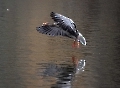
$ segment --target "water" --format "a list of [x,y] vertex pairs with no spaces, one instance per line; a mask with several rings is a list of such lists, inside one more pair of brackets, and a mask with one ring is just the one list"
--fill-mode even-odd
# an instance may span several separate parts
[[[120,37],[119,25],[120,21],[119,14],[120,14],[119,10],[119,1],[117,0],[111,1],[113,0],[74,0],[76,1],[71,0],[67,1],[63,0],[49,0],[51,1],[45,0],[27,0],[23,1],[19,0],[1,0],[0,3],[0,88],[120,88],[120,72],[119,67],[120,62],[119,57],[120,47],[119,43],[120,43],[119,37]],[[47,22],[52,22],[52,21],[49,15],[51,11],[57,12],[66,16],[68,16],[73,19],[77,26],[79,30],[85,37],[87,41],[87,46],[80,45],[80,48],[73,48],[72,46],[73,40],[68,38],[62,37],[52,37],[40,34],[35,30],[37,26],[39,26],[44,22],[49,21]],[[76,63],[82,60],[86,60],[86,65],[84,66],[83,63],[79,65],[80,71],[75,70],[78,68]],[[80,68],[84,67],[84,70]]]

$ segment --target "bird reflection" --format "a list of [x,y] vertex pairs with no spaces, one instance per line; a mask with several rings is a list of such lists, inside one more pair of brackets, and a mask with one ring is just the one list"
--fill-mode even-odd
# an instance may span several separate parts
[[56,83],[51,85],[51,88],[71,88],[72,82],[73,82],[76,75],[83,71],[84,71],[86,61],[84,60],[78,60],[77,58],[73,57],[72,56],[72,61],[71,59],[72,64],[57,64],[53,63],[45,64],[38,64],[41,65],[44,67],[45,67],[43,73],[42,71],[43,75],[42,76],[46,77],[50,76],[55,77],[58,79]]

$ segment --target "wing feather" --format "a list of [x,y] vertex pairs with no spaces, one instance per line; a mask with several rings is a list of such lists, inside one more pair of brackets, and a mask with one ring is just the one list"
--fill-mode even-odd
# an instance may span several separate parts
[[54,36],[59,36],[59,35],[68,37],[70,35],[68,33],[61,28],[54,25],[55,26],[51,25],[43,25],[45,26],[37,27],[36,26],[36,30],[40,33],[49,35]]
[[77,31],[75,30],[76,26],[72,19],[69,18],[57,13],[51,12],[50,16],[51,16],[54,21],[58,23],[58,25],[62,27],[64,29],[68,28],[66,27],[68,26],[73,30]]

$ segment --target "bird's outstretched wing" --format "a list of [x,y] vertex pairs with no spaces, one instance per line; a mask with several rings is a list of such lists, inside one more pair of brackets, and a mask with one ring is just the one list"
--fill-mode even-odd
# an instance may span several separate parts
[[57,22],[57,24],[63,28],[65,30],[70,29],[74,31],[76,31],[76,26],[72,19],[69,18],[57,13],[51,12],[50,15],[55,22]]
[[63,30],[59,27],[55,25],[43,25],[45,26],[37,27],[36,26],[36,30],[41,33],[44,34],[46,34],[52,36],[60,36],[58,35],[69,37],[69,33],[67,33],[67,32]]

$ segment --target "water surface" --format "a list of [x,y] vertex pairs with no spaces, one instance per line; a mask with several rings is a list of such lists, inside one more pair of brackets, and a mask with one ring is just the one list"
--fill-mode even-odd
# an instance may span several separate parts
[[[71,0],[67,1],[68,0],[27,0],[23,1],[19,0],[1,0],[0,3],[0,87],[3,88],[64,88],[120,88],[120,72],[119,67],[120,62],[119,57],[120,47],[119,43],[120,33],[119,26],[120,20],[119,16],[120,12],[119,5],[119,1],[117,0],[111,1],[113,0],[74,0],[76,1]],[[87,41],[87,46],[80,45],[80,48],[73,48],[72,46],[73,40],[68,38],[62,37],[52,37],[40,34],[35,30],[37,26],[41,26],[42,23],[47,21],[49,22],[53,22],[49,15],[51,11],[59,13],[69,17],[73,19],[77,26],[77,28],[85,37]],[[82,60],[86,60],[86,64],[84,68],[84,72],[82,69],[77,75],[76,73],[76,67],[75,63]]]

